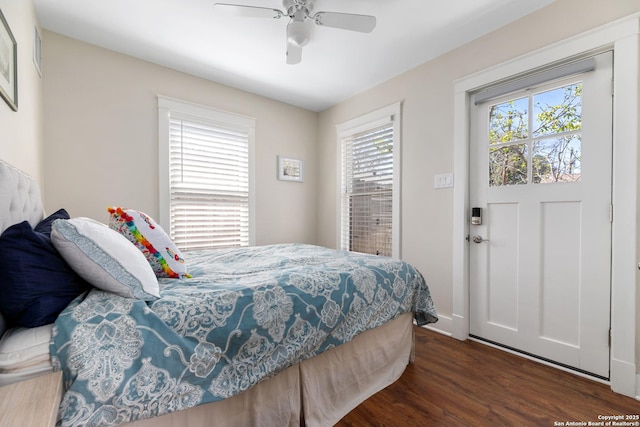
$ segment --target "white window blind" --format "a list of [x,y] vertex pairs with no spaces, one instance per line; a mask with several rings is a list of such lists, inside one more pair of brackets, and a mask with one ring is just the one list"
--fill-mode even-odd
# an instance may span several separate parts
[[391,256],[392,246],[393,150],[393,125],[385,125],[343,139],[343,181],[344,187],[342,204],[344,208],[342,230],[343,249],[380,255]]
[[339,132],[341,143],[341,163],[342,177],[341,192],[340,235],[341,249],[386,256],[398,256],[398,226],[397,221],[399,206],[398,200],[399,180],[397,139],[399,131],[397,112],[391,115],[385,114],[382,119],[369,120],[365,117],[355,128]]
[[250,163],[252,128],[168,110],[168,218],[170,235],[178,247],[184,250],[224,247],[238,247],[251,245],[250,236],[251,222]]

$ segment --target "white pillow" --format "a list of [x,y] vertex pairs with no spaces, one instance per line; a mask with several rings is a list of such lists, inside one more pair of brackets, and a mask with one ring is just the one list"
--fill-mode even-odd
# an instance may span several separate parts
[[51,339],[53,324],[49,324],[43,326],[32,328],[15,328],[7,330],[0,341],[0,372],[6,372],[30,366],[43,361],[49,361],[50,357],[49,348],[49,343]]
[[89,218],[74,218],[67,220],[59,219],[53,222],[51,236],[52,243],[71,268],[87,281],[97,288],[125,297],[144,300],[151,300],[159,298],[159,286],[156,276],[142,253],[123,236],[101,223]]

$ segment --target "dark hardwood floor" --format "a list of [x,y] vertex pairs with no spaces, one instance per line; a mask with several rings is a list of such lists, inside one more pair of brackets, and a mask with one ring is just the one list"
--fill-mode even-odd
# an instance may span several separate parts
[[[481,426],[544,426],[595,425],[603,420],[599,416],[632,416],[640,414],[640,401],[613,393],[609,386],[471,341],[462,342],[416,326],[416,361],[408,366],[402,377],[395,383],[366,401],[340,421],[338,427]],[[608,424],[613,425],[640,425],[640,419],[627,420],[630,424]]]

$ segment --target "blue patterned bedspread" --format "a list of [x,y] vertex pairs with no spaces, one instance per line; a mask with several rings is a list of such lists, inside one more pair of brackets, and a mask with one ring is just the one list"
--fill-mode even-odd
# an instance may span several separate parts
[[419,325],[437,321],[437,315],[427,286],[421,274],[407,263],[392,259],[298,244],[284,244],[249,248],[188,252],[187,259],[193,279],[160,279],[161,298],[151,303],[124,298],[95,289],[75,300],[57,319],[50,348],[55,368],[63,370],[66,392],[61,405],[59,426],[103,426],[156,416],[233,396],[297,363],[350,340],[359,333],[380,325],[411,310]]

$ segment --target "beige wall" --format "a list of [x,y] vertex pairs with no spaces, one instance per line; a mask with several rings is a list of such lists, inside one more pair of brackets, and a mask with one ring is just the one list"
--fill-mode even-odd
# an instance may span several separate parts
[[0,159],[6,161],[23,170],[42,182],[43,170],[42,148],[43,144],[42,125],[42,82],[33,62],[34,29],[37,23],[32,1],[0,0],[0,8],[16,40],[18,51],[18,111],[14,112],[0,97]]
[[324,179],[318,182],[318,244],[332,247],[336,247],[336,137],[335,125],[397,101],[403,101],[402,132],[402,258],[414,264],[425,276],[430,286],[439,314],[450,319],[453,309],[452,233],[453,227],[453,189],[433,189],[434,175],[453,171],[454,107],[454,84],[457,79],[559,41],[617,19],[640,11],[640,3],[636,0],[559,0],[553,4],[516,22],[401,75],[320,113],[318,137],[318,170],[322,170]]
[[[157,94],[163,95],[256,118],[256,243],[299,242],[316,243],[316,177],[315,169],[317,114],[312,112],[241,91],[126,56],[50,32],[44,32],[43,61],[45,65],[44,80],[46,210],[52,211],[65,206],[73,216],[88,216],[104,222],[107,218],[106,206],[117,205],[137,208],[158,219],[158,139]],[[276,161],[278,155],[305,159],[305,183],[277,181]]]

